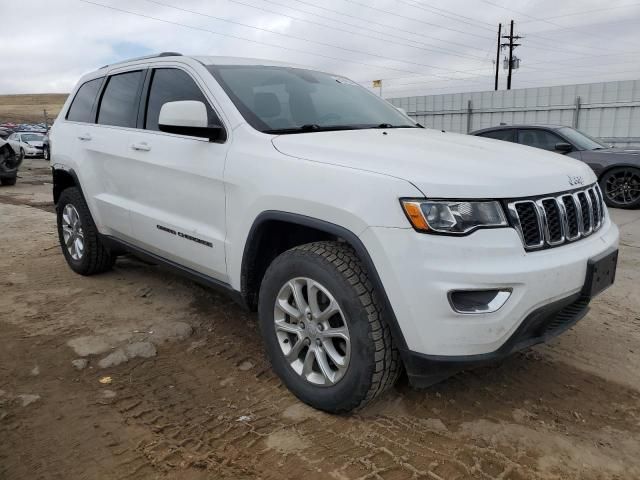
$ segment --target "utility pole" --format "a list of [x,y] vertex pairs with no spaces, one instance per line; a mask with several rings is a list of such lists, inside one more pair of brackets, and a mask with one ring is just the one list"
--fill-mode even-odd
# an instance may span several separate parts
[[502,25],[503,24],[499,23],[498,34],[497,49],[496,60],[495,81],[495,85],[494,90],[497,91],[499,86],[499,66],[500,62],[501,44],[501,33]]
[[511,90],[511,86],[513,63],[513,50],[522,44],[514,43],[514,41],[523,38],[514,34],[514,22],[515,21],[511,20],[510,25],[510,35],[504,35],[502,38],[510,40],[508,43],[503,43],[502,47],[509,47],[508,73],[507,86],[507,90]]

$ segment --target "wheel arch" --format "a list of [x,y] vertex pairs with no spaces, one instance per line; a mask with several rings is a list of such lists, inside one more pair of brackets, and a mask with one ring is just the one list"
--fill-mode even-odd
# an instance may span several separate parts
[[640,163],[638,164],[630,163],[626,162],[624,163],[619,163],[606,166],[598,175],[598,181],[600,181],[604,176],[606,174],[612,170],[619,168],[632,168],[640,171]]
[[53,197],[54,205],[57,205],[60,195],[66,188],[74,187],[78,188],[83,198],[85,198],[80,182],[76,173],[73,169],[66,168],[56,165],[52,166],[53,188]]
[[407,350],[407,345],[377,270],[373,261],[361,239],[349,229],[336,224],[304,215],[281,211],[269,210],[258,215],[251,226],[244,248],[241,266],[241,293],[245,303],[251,310],[256,310],[260,284],[265,272],[272,260],[285,251],[296,246],[314,241],[331,240],[343,241],[352,247],[364,265],[371,281],[382,300],[384,318],[388,321],[397,348],[402,352]]

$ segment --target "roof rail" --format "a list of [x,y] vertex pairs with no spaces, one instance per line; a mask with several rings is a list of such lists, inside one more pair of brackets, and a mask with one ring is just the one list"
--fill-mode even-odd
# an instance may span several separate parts
[[100,70],[111,66],[129,62],[148,59],[161,57],[176,56],[182,56],[182,54],[178,52],[159,52],[161,53],[144,56],[132,58],[109,64],[100,67]]

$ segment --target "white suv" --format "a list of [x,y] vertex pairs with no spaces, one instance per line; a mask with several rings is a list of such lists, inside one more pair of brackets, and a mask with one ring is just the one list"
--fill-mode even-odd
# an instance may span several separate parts
[[201,282],[225,290],[247,308],[257,310],[265,346],[275,371],[294,394],[310,405],[331,412],[346,412],[362,406],[393,385],[403,367],[413,385],[428,386],[464,368],[492,361],[561,333],[587,313],[589,300],[613,282],[617,257],[618,230],[610,219],[591,169],[581,162],[541,150],[493,140],[426,129],[372,93],[341,76],[260,60],[184,56],[167,53],[106,66],[82,78],[51,130],[51,160],[60,239],[66,260],[74,271],[87,276],[110,269],[119,253],[132,252],[169,266]]

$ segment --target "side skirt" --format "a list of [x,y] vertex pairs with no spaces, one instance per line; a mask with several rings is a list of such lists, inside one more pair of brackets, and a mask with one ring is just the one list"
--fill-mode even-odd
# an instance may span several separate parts
[[104,235],[100,235],[101,239],[109,249],[118,252],[127,252],[148,262],[157,264],[164,268],[180,275],[206,287],[211,288],[227,295],[233,299],[236,303],[244,309],[249,310],[240,292],[232,288],[231,285],[203,274],[153,253],[140,248],[129,243],[111,236]]

